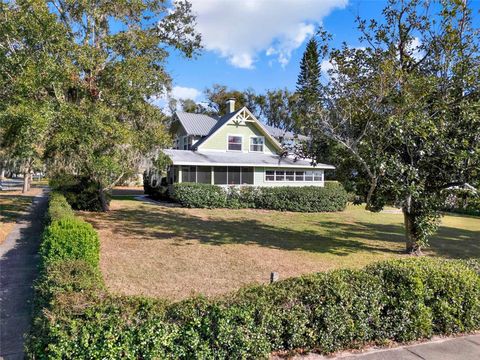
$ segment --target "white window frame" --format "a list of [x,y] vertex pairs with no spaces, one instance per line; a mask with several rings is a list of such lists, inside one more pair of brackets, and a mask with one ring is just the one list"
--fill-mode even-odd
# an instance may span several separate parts
[[[308,170],[286,169],[270,169],[268,170],[264,170],[264,182],[272,183],[276,182],[287,183],[294,183],[292,182],[301,183],[320,183],[324,182],[324,170]],[[287,180],[287,171],[294,171],[294,180]],[[277,180],[277,171],[281,171],[284,172],[284,180]],[[274,180],[267,179],[267,171],[272,171],[273,173]],[[312,172],[312,180],[306,180],[306,172]],[[302,172],[303,174],[302,180],[297,180],[297,172]],[[321,176],[321,180],[315,180],[315,173],[319,173]]]
[[[250,136],[249,151],[250,152],[254,152],[263,153],[265,150],[265,137],[263,136]],[[261,143],[262,149],[263,150],[252,150],[252,146],[260,146],[260,144],[253,144],[251,140],[255,138],[259,138],[262,139],[262,145]]]
[[[243,135],[235,134],[227,134],[227,151],[238,152],[243,152]],[[240,146],[241,144],[241,149],[239,150],[233,150],[229,149],[230,142],[229,141],[229,137],[239,137],[241,139]],[[235,144],[237,143],[233,143],[231,144]]]

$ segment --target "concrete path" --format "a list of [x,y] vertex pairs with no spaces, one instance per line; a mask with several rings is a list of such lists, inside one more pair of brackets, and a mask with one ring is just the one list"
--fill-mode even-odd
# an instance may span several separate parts
[[39,260],[38,253],[38,248],[43,227],[43,219],[47,204],[47,195],[45,189],[42,194],[34,198],[33,203],[28,214],[19,221],[0,247],[0,359],[10,360],[15,359],[24,359],[24,335],[29,329],[31,323],[33,292],[32,284],[37,275],[37,268]]
[[367,350],[360,354],[356,354],[347,352],[334,356],[323,356],[315,354],[293,357],[297,360],[335,360],[339,359],[350,360],[441,360],[480,360],[480,335],[470,335],[454,338],[447,338],[437,339],[419,344],[406,346],[390,349],[375,349]]

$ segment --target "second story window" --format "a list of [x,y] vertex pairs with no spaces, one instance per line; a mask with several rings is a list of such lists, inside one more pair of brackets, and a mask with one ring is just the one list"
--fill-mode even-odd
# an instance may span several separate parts
[[228,136],[228,150],[241,151],[242,149],[242,137],[233,135],[234,136]]
[[250,151],[253,152],[263,152],[264,146],[264,137],[258,136],[254,137],[251,137],[250,140]]
[[183,139],[183,150],[191,150],[192,144],[192,137],[190,136],[184,136]]

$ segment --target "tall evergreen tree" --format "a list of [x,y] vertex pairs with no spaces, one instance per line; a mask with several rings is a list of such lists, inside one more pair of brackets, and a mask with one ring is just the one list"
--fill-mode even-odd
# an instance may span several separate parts
[[319,53],[317,41],[313,36],[308,42],[300,64],[300,73],[297,82],[297,92],[299,96],[299,103],[301,112],[305,114],[318,99],[318,97],[320,90],[320,75],[321,69],[319,59]]

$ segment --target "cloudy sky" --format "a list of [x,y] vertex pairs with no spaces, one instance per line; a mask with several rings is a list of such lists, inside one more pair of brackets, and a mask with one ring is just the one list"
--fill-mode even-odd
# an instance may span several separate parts
[[[334,46],[344,41],[353,47],[358,46],[357,33],[354,27],[354,19],[358,15],[364,18],[381,18],[381,11],[385,4],[383,0],[189,0],[197,16],[198,30],[202,35],[204,50],[196,60],[185,59],[178,55],[172,55],[168,67],[174,81],[173,96],[177,98],[190,98],[201,102],[203,89],[217,83],[241,90],[251,87],[258,92],[274,88],[285,88],[294,89],[299,69],[299,62],[304,51],[306,43],[321,23],[334,37]],[[480,0],[474,0],[472,5],[479,10]]]

